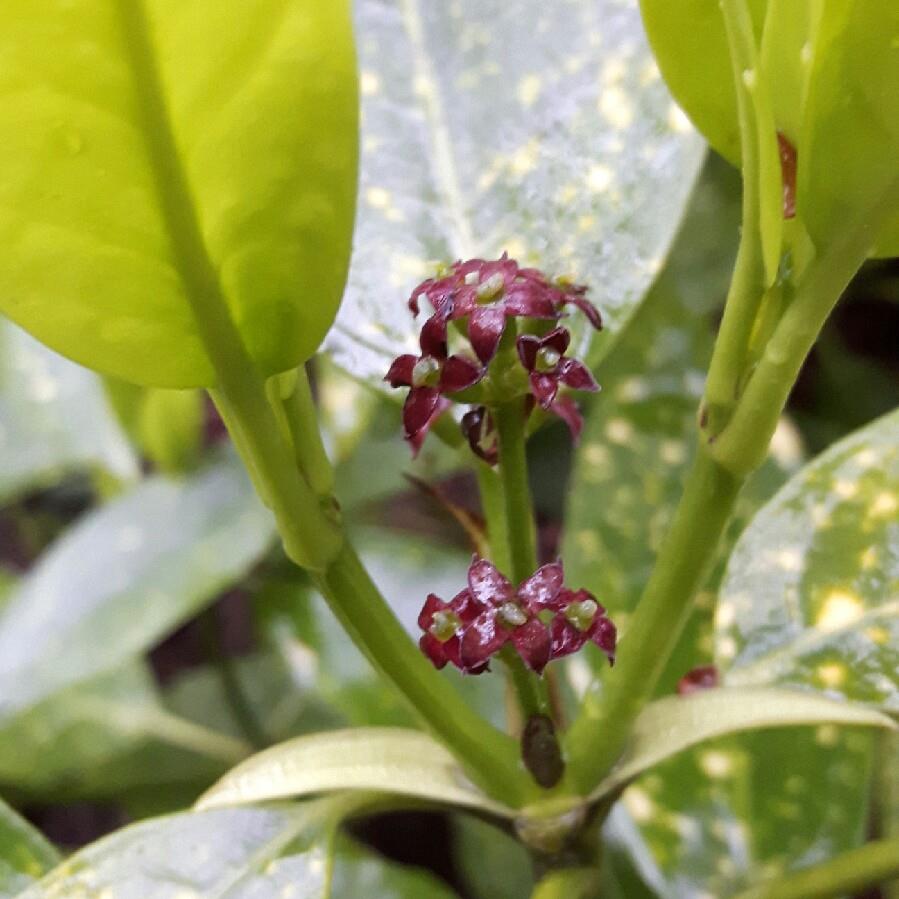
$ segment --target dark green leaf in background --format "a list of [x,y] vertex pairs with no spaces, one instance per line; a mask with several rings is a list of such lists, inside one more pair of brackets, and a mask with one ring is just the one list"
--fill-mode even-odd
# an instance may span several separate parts
[[628,319],[662,263],[700,164],[703,147],[668,96],[647,48],[636,5],[605,0],[569,0],[562,14],[538,0],[464,0],[455,4],[419,0],[365,0],[357,5],[362,102],[362,168],[356,245],[347,296],[327,344],[337,362],[358,377],[380,385],[392,358],[415,347],[417,330],[404,303],[412,288],[442,262],[506,251],[524,263],[589,284],[612,332]]

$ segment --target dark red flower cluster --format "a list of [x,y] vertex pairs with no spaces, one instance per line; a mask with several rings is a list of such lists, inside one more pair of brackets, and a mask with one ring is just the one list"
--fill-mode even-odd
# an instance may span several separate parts
[[[476,259],[455,263],[437,278],[427,280],[414,289],[408,304],[414,315],[419,315],[421,297],[427,298],[434,311],[423,326],[420,337],[421,355],[404,354],[394,361],[385,378],[393,387],[410,387],[403,414],[406,438],[417,452],[433,422],[450,406],[447,397],[467,391],[489,376],[491,363],[496,357],[509,317],[531,320],[530,328],[544,328],[564,315],[565,306],[573,305],[582,311],[597,330],[602,326],[599,310],[586,299],[586,287],[550,279],[534,268],[523,268],[505,254],[495,261]],[[569,331],[557,326],[541,338],[526,332],[517,338],[518,356],[528,375],[519,394],[529,400],[528,410],[536,404],[564,419],[577,439],[580,432],[580,415],[571,399],[557,396],[560,387],[592,391],[599,389],[588,369],[579,362],[564,355],[570,341]],[[463,431],[474,451],[490,462],[496,461],[489,437],[491,424],[487,408],[477,404],[463,423]],[[458,332],[466,336],[471,350],[450,355],[447,342],[448,326],[458,321]],[[505,390],[511,379],[504,378]]]
[[487,670],[490,658],[509,643],[529,668],[540,674],[550,661],[575,653],[588,642],[596,644],[613,664],[615,655],[616,629],[600,604],[585,590],[572,591],[563,586],[564,574],[561,562],[545,565],[516,588],[487,560],[474,558],[468,572],[468,586],[448,603],[430,593],[417,620],[424,633],[419,646],[438,669],[450,662],[465,673],[479,674]]

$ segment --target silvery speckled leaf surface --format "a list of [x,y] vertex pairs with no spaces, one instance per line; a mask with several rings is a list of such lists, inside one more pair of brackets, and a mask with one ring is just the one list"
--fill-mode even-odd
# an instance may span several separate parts
[[742,536],[729,561],[717,617],[717,654],[728,684],[796,683],[899,710],[899,526],[899,412],[892,412],[844,439],[805,467],[763,509]]
[[106,402],[99,379],[91,372],[49,350],[18,327],[0,316],[0,502],[5,502],[33,487],[50,485],[55,479],[76,468],[100,468],[120,479],[134,478],[138,475],[137,460]]
[[463,0],[427,4],[424,0],[359,0],[356,12],[363,106],[361,180],[355,244],[348,289],[337,321],[325,345],[337,362],[356,376],[379,384],[392,358],[416,346],[416,329],[404,302],[414,285],[432,273],[436,262],[506,251],[521,261],[588,283],[612,333],[622,327],[657,272],[673,236],[702,159],[704,146],[668,95],[646,44],[636,0],[570,0],[558,6],[539,0]]

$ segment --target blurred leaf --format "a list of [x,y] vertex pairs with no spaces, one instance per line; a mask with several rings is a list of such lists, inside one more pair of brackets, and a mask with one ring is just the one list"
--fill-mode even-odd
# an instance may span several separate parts
[[10,807],[0,799],[0,899],[11,899],[40,877],[60,860],[59,854],[36,829],[23,819]]
[[696,899],[701,896],[729,896],[764,878],[819,861],[863,842],[867,820],[866,788],[870,770],[870,735],[860,731],[842,732],[831,724],[815,728],[790,728],[738,735],[705,743],[702,748],[671,758],[637,780],[614,807],[603,832],[618,853],[628,852],[642,878],[666,899]]
[[120,798],[128,791],[177,783],[187,784],[191,797],[251,751],[250,747],[226,733],[220,733],[168,711],[160,704],[150,673],[142,663],[133,662],[62,691],[5,722],[0,733],[0,779],[29,795],[61,798]]
[[348,3],[268,2],[224,7],[212,2],[127,4],[81,0],[68,4],[37,5],[24,0],[8,0],[0,8],[0,50],[5,60],[0,86],[4,95],[0,240],[5,248],[0,273],[0,307],[44,342],[80,362],[130,381],[168,387],[212,385],[214,377],[193,308],[198,305],[229,313],[256,364],[267,375],[290,368],[312,355],[333,320],[344,284],[351,235],[356,173],[356,74]]
[[72,470],[98,468],[126,481],[137,476],[137,462],[105,401],[99,380],[91,373],[53,353],[15,326],[0,317],[0,505],[34,487],[48,486]]
[[202,449],[205,410],[203,393],[196,390],[179,390],[147,389],[141,403],[138,428],[141,446],[145,454],[161,472],[176,475],[186,473],[196,468],[200,460]]
[[245,573],[269,546],[273,527],[234,457],[227,453],[191,478],[175,482],[160,477],[146,480],[129,493],[87,515],[53,545],[30,572],[22,578],[0,614],[0,720],[25,710],[61,689],[112,668],[146,648],[202,607],[210,598]]
[[[413,287],[432,273],[437,262],[507,252],[525,263],[590,284],[611,332],[619,330],[633,312],[663,260],[702,159],[703,147],[671,101],[652,63],[635,5],[607,0],[570,0],[561,16],[537,0],[462,0],[458,3],[425,3],[420,0],[368,0],[357,5],[363,111],[363,147],[359,213],[348,293],[327,345],[338,363],[357,377],[379,385],[393,357],[415,346],[417,330],[404,302]],[[585,349],[588,334],[580,329],[580,346]]]
[[810,463],[790,481],[758,515],[740,539],[729,562],[717,616],[716,652],[728,684],[792,683],[809,685],[843,696],[899,710],[899,600],[899,412],[893,412],[846,438]]
[[471,815],[457,814],[452,816],[453,842],[453,857],[461,876],[468,895],[475,899],[519,899],[529,895],[533,886],[532,861],[527,850],[523,844],[496,826]]
[[[669,527],[697,442],[696,416],[714,336],[714,313],[723,302],[736,245],[739,217],[739,179],[720,162],[712,162],[701,181],[665,272],[596,374],[604,391],[591,403],[572,475],[562,552],[570,584],[593,591],[623,631],[648,579],[663,538]],[[710,624],[714,593],[729,546],[756,508],[772,493],[799,460],[798,444],[785,422],[774,441],[771,459],[744,489],[730,531],[719,553],[719,562],[698,599],[698,607],[661,682],[659,692],[670,692],[687,669],[711,659]]]
[[258,753],[235,767],[197,801],[197,808],[202,809],[305,796],[326,791],[355,790],[387,793],[470,808],[502,817],[512,817],[512,810],[488,798],[469,783],[449,752],[431,737],[418,731],[396,728],[359,728],[298,737]]
[[889,717],[859,704],[836,701],[810,692],[772,688],[718,688],[701,691],[690,695],[665,697],[648,704],[637,719],[627,747],[614,770],[594,791],[593,798],[601,798],[615,792],[639,774],[686,749],[716,737],[748,730],[818,724],[894,729],[898,726]]
[[71,899],[83,895],[102,895],[111,899],[172,899],[176,896],[216,897],[220,899],[263,899],[295,895],[310,899],[356,899],[361,896],[407,899],[422,897],[445,898],[452,895],[429,876],[376,858],[371,853],[336,839],[336,829],[342,817],[359,807],[359,798],[336,797],[301,804],[185,813],[131,825],[79,851],[18,899]]

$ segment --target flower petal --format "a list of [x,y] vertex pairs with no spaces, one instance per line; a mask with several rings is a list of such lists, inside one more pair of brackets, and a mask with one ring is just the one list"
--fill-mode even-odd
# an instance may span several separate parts
[[539,340],[541,348],[550,348],[554,350],[562,357],[566,351],[570,343],[570,333],[566,328],[560,327],[556,327]]
[[424,633],[419,641],[419,646],[421,650],[438,670],[443,669],[449,660],[446,650],[446,644],[442,643],[429,633]]
[[411,389],[406,399],[403,410],[403,421],[407,438],[411,438],[428,426],[439,404],[440,396],[436,389],[428,387],[419,387]]
[[566,358],[560,361],[559,376],[561,382],[572,389],[594,392],[599,391],[599,386],[588,368],[578,360]]
[[538,403],[544,409],[549,409],[553,403],[557,393],[558,387],[558,383],[555,376],[548,374],[532,371],[529,378],[532,392]]
[[468,335],[473,348],[479,359],[486,365],[494,356],[505,328],[506,313],[501,305],[492,305],[488,306],[475,306],[471,311],[468,327]]
[[409,354],[405,354],[396,358],[391,365],[384,379],[393,387],[408,387],[412,386],[412,372],[419,357]]
[[611,665],[614,664],[616,651],[617,629],[611,620],[604,616],[597,615],[588,632],[589,639],[605,653]]
[[440,392],[454,392],[466,389],[481,380],[485,370],[469,359],[459,355],[454,355],[449,357],[443,365],[439,385]]
[[585,315],[592,326],[597,330],[601,330],[603,326],[600,313],[596,306],[580,294],[569,290],[562,302],[563,305],[571,304],[576,306]]
[[423,356],[430,356],[442,361],[447,355],[447,327],[446,318],[438,312],[426,321],[422,328],[420,335],[420,344]]
[[514,597],[515,591],[513,586],[498,570],[493,564],[484,559],[475,559],[470,566],[468,573],[469,590],[475,601],[484,606],[498,606]]
[[417,456],[422,446],[430,428],[434,423],[451,405],[449,401],[443,398],[438,396],[438,401],[434,410],[422,428],[411,434],[406,434],[405,438],[411,447],[413,458]]
[[677,683],[677,694],[682,695],[687,695],[719,686],[719,676],[717,668],[713,665],[707,665],[694,668],[682,677]]
[[465,630],[461,642],[460,659],[464,670],[474,669],[487,663],[491,656],[495,653],[509,640],[510,632],[496,622],[496,610],[488,609],[480,614]]
[[470,623],[484,610],[484,606],[477,602],[468,589],[464,589],[457,594],[449,603],[449,609],[454,612],[464,625]]
[[429,594],[419,614],[417,621],[419,627],[423,630],[428,630],[431,626],[433,622],[433,617],[436,612],[445,610],[449,605],[434,594]]
[[563,585],[564,577],[563,567],[560,561],[542,566],[529,578],[518,587],[517,594],[531,614],[536,614],[545,608],[551,608]]
[[466,412],[463,416],[460,423],[461,429],[473,453],[492,466],[498,462],[498,452],[495,435],[492,440],[488,440],[493,433],[493,424],[485,406],[480,406]]
[[527,371],[532,372],[536,366],[537,354],[541,346],[540,338],[533,335],[522,335],[517,338],[516,347],[520,361]]
[[543,319],[555,319],[559,317],[556,307],[548,293],[541,288],[532,284],[518,282],[508,289],[503,304],[507,315]]
[[551,659],[557,659],[575,653],[580,650],[587,640],[587,635],[574,626],[563,614],[559,613],[552,620],[550,628],[551,640]]
[[540,675],[550,659],[551,646],[552,642],[549,630],[539,619],[534,618],[525,624],[513,630],[511,634],[511,641],[520,656],[527,666]]

